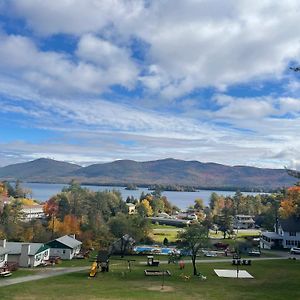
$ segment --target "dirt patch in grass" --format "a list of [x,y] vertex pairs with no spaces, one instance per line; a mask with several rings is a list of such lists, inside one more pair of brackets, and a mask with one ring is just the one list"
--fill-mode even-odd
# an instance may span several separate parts
[[153,291],[168,292],[172,292],[174,291],[174,287],[170,286],[163,286],[163,287],[160,285],[156,285],[158,286],[152,286],[147,288],[147,290]]

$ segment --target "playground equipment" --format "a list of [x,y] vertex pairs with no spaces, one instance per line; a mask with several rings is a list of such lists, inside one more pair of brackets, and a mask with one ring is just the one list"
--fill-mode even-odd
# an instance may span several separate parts
[[109,259],[110,253],[106,250],[99,250],[95,261],[93,261],[90,271],[89,276],[91,277],[95,277],[99,269],[100,268],[101,268],[101,272],[108,272],[109,270]]
[[89,276],[91,277],[95,277],[97,273],[98,267],[98,266],[97,262],[93,262],[93,264],[92,264]]
[[154,260],[154,257],[152,256],[147,256],[147,265],[150,266],[157,266],[159,265],[159,261],[158,260]]
[[144,270],[145,277],[146,276],[171,276],[171,274],[169,270]]
[[180,253],[172,252],[170,254],[169,252],[168,259],[168,264],[173,263],[175,264],[179,262],[178,261],[181,259],[181,255]]
[[[112,244],[110,246],[107,250],[99,250],[97,255],[95,259],[94,258],[93,263],[91,267],[89,276],[91,277],[95,277],[100,267],[101,272],[108,272],[109,270],[109,260],[110,256],[114,253],[120,253],[122,257],[123,257],[126,251],[126,249],[134,243],[134,240],[127,234],[121,238],[117,240]],[[131,262],[135,260],[127,260],[128,264],[128,268],[130,272],[131,270]]]

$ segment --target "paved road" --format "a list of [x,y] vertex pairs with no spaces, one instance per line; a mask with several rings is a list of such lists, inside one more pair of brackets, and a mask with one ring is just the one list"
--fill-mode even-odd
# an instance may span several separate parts
[[[231,258],[227,258],[217,259],[219,258],[213,259],[199,259],[195,261],[198,263],[214,263],[223,262],[227,262],[231,263],[232,261],[232,256]],[[257,261],[276,260],[281,260],[286,259],[289,257],[287,256],[283,256],[279,257],[263,257],[265,258],[257,257],[246,258],[249,259],[252,261]],[[168,264],[168,261],[166,260],[161,261],[160,259],[160,264]],[[191,263],[191,262],[190,258],[189,260],[182,260],[186,263]],[[140,262],[141,265],[147,265],[147,262]]]
[[91,267],[87,266],[84,266],[86,267],[79,267],[61,268],[57,268],[49,270],[49,269],[45,272],[33,275],[30,275],[22,277],[5,279],[0,279],[0,288],[6,286],[36,280],[43,279],[60,275],[76,272],[87,270]]

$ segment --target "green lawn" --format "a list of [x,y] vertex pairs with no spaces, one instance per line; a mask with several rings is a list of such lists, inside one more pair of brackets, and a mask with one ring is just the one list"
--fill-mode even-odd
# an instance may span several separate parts
[[191,275],[191,265],[187,263],[184,271],[180,271],[177,265],[163,265],[158,269],[169,269],[173,276],[165,278],[165,289],[161,291],[162,277],[145,277],[143,273],[145,266],[133,262],[133,272],[128,272],[126,262],[118,260],[111,260],[111,269],[109,273],[98,273],[97,278],[89,278],[87,272],[76,273],[54,277],[48,279],[36,281],[0,288],[0,300],[11,299],[70,299],[74,300],[81,299],[146,299],[171,299],[188,299],[239,300],[262,299],[267,300],[300,299],[300,288],[299,284],[300,274],[300,260],[295,261],[287,260],[261,261],[255,261],[252,266],[243,267],[253,275],[256,279],[231,279],[219,278],[213,273],[213,268],[224,268],[229,269],[234,268],[228,263],[204,263],[198,264],[199,271],[208,277],[205,281],[192,277],[188,280],[183,279],[182,275]]
[[151,226],[152,232],[150,235],[151,238],[157,243],[162,243],[165,237],[166,238],[167,238],[169,242],[174,242],[178,239],[177,236],[179,231],[183,229],[173,226],[162,225],[152,224]]

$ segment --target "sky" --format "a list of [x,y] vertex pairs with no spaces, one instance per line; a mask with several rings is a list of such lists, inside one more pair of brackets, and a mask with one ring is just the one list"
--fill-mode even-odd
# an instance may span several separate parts
[[225,1],[219,0],[84,0],[0,0],[0,166],[27,161],[43,157],[85,165],[124,159],[143,161],[170,158],[237,165],[277,168],[283,167],[300,168],[300,72],[295,72],[289,68],[300,65],[300,2],[296,0],[229,0]]

